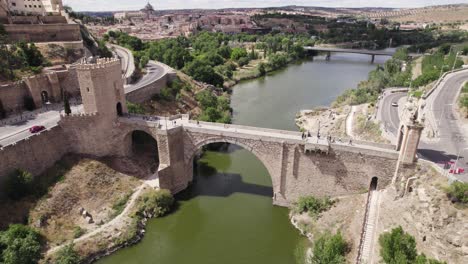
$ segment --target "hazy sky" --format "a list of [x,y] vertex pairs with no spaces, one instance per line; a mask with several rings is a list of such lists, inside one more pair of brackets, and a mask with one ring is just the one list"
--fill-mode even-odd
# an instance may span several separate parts
[[[201,8],[216,8],[239,7],[260,7],[277,6],[292,5],[315,6],[344,7],[418,7],[432,5],[438,5],[458,3],[468,3],[468,0],[170,0],[160,1],[150,0],[150,3],[157,9],[178,9]],[[140,9],[146,4],[147,0],[63,0],[64,4],[69,5],[76,11],[103,11],[126,10],[135,10]]]

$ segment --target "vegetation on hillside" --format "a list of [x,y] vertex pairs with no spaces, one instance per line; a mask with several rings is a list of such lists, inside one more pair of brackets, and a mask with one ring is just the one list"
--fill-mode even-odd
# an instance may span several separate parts
[[335,202],[336,201],[334,201],[327,197],[323,198],[317,198],[313,196],[307,196],[303,197],[300,197],[294,206],[294,211],[297,213],[302,213],[307,212],[311,217],[315,217],[319,215],[321,213],[328,210],[332,207]]
[[452,50],[450,45],[444,43],[434,54],[430,55],[424,56],[422,63],[422,75],[415,79],[413,83],[413,87],[419,87],[424,86],[440,78],[441,74],[455,69],[461,68],[463,61],[459,59],[456,60],[456,54],[454,50]]
[[423,254],[418,255],[416,247],[416,243],[414,237],[404,231],[401,226],[391,230],[390,232],[386,232],[380,235],[379,240],[380,248],[380,254],[385,264],[443,264],[446,262],[440,262],[440,261],[428,258]]
[[73,244],[69,244],[60,249],[56,254],[54,261],[55,264],[78,264],[81,262],[81,258],[79,254],[75,251],[74,246]]
[[6,231],[0,232],[0,263],[9,264],[37,264],[41,255],[42,239],[39,233],[33,229],[27,226],[16,224],[10,226]]
[[[355,105],[375,102],[384,88],[389,87],[394,87],[409,86],[411,81],[411,68],[408,62],[408,50],[403,48],[398,50],[390,60],[386,61],[383,66],[377,66],[377,68],[369,73],[368,80],[361,82],[356,89],[347,90],[340,96],[336,99],[335,103],[337,106],[346,104]],[[405,70],[403,72],[403,64],[407,65]]]
[[308,263],[317,264],[342,264],[346,263],[345,256],[348,249],[348,246],[340,232],[334,235],[328,232],[326,232],[313,241],[313,248],[312,255],[309,259]]
[[463,204],[468,205],[468,183],[460,182],[457,181],[452,184],[446,189],[447,194],[453,202],[455,202]]
[[[466,83],[462,89],[460,96],[459,103],[460,107],[462,108],[465,113],[465,116],[468,117],[468,83]],[[1,117],[1,107],[0,109],[0,119]]]
[[21,42],[15,43],[9,43],[7,34],[0,23],[0,80],[16,80],[23,76],[40,73],[43,67],[49,65],[34,43]]
[[[105,41],[111,41],[128,48],[134,52],[136,63],[141,66],[149,60],[157,60],[177,69],[181,70],[196,80],[204,82],[221,88],[224,82],[233,79],[233,71],[248,64],[252,60],[260,58],[260,51],[269,58],[267,65],[263,65],[264,70],[270,71],[284,66],[293,59],[304,58],[306,54],[302,47],[307,39],[306,37],[279,34],[262,36],[241,34],[232,36],[228,34],[203,32],[189,38],[180,36],[174,39],[167,39],[146,43],[137,38],[121,32],[111,31],[103,37]],[[244,41],[249,44],[243,45]]]

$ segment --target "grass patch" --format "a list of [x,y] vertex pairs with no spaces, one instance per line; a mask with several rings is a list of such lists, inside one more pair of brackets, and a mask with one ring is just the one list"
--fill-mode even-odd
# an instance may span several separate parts
[[113,210],[110,216],[110,219],[112,219],[121,214],[125,208],[128,201],[131,196],[131,193],[127,193],[122,197],[117,200],[112,206],[112,210]]
[[80,226],[76,226],[73,230],[73,238],[75,238],[75,239],[80,237],[86,233],[86,229],[81,228]]

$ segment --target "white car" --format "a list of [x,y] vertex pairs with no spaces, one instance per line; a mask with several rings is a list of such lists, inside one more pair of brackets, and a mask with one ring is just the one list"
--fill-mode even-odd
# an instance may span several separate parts
[[393,102],[391,105],[391,106],[396,107],[398,107],[398,103],[397,102]]

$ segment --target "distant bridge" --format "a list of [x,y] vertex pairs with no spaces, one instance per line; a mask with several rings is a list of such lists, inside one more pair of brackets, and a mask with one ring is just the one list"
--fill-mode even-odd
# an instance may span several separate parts
[[[374,62],[375,58],[375,56],[392,56],[397,52],[395,51],[376,50],[358,49],[353,49],[333,48],[305,46],[304,49],[307,51],[326,52],[327,54],[325,59],[330,60],[332,52],[337,53],[349,53],[360,54],[371,55],[372,57],[372,62]],[[409,54],[410,57],[414,57],[418,55],[416,54]]]

